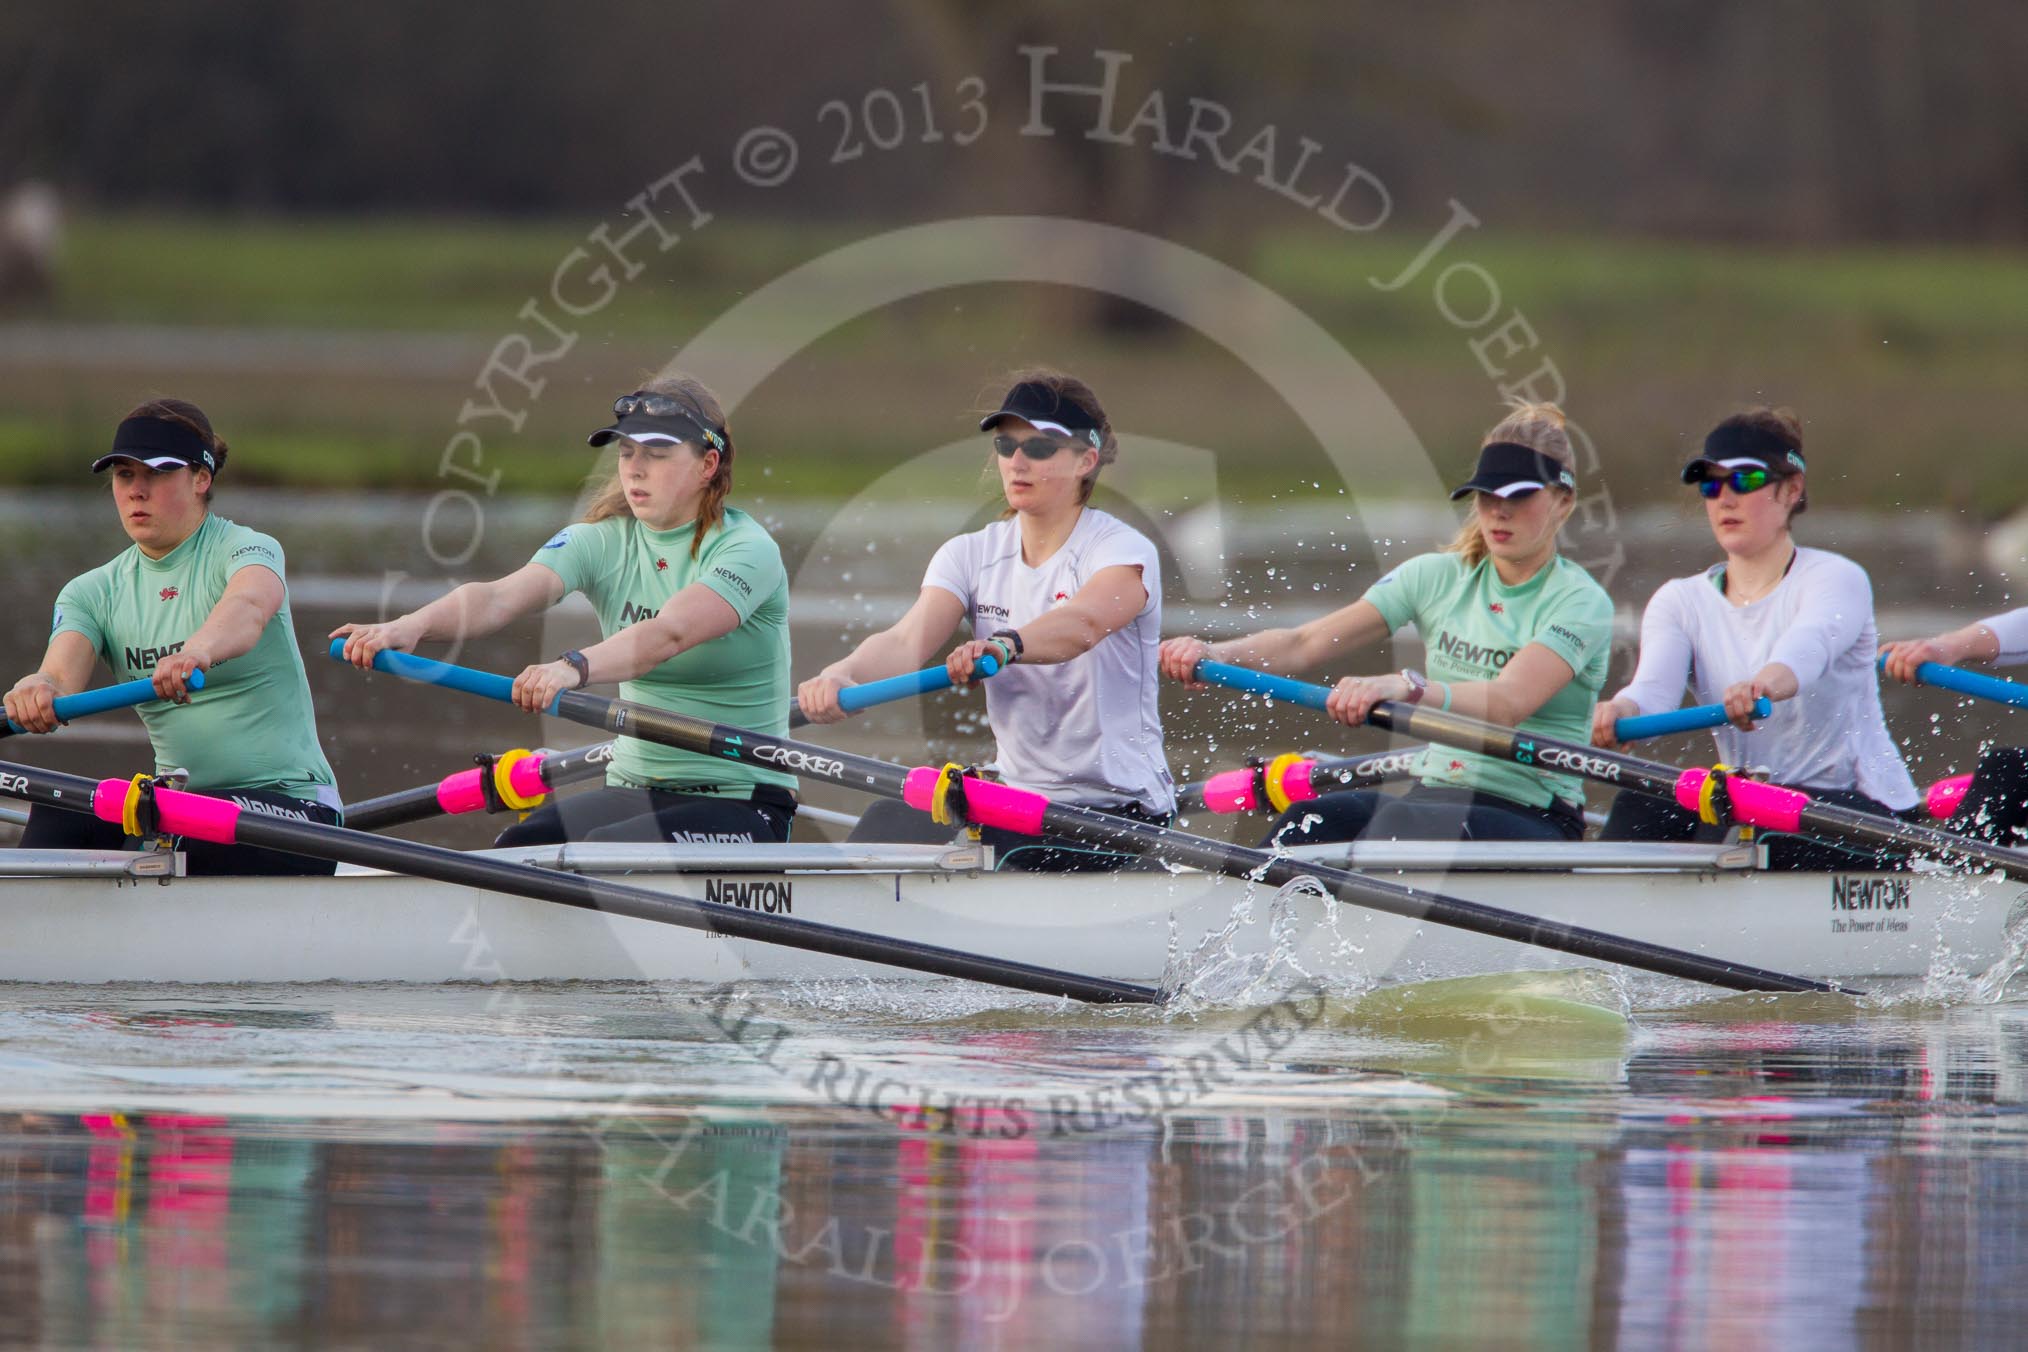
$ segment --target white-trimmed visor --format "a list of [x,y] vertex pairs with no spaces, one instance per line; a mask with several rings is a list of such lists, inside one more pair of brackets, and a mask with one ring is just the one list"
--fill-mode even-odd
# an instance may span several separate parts
[[101,457],[93,462],[92,469],[95,473],[100,472],[111,465],[121,461],[143,465],[154,470],[161,471],[180,468],[194,468],[203,467],[176,456],[145,457],[125,452],[115,452]]

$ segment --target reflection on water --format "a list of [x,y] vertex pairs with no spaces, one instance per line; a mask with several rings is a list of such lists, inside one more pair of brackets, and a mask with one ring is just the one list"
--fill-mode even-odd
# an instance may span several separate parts
[[[703,1058],[666,1074],[653,1101],[617,1097],[564,1121],[419,1121],[413,1116],[224,1117],[129,1090],[157,1106],[0,1117],[0,1298],[10,1339],[30,1342],[760,1346],[1173,1346],[1287,1341],[1776,1346],[2011,1342],[2028,1305],[2028,1135],[2022,1131],[2028,1007],[1838,1011],[1809,1001],[1729,1000],[1647,1016],[1604,1068],[1595,1031],[1581,1033],[1560,1075],[1556,1032],[1538,1028],[1529,1061],[1431,1073],[1432,1048],[1396,1009],[1382,1031],[1341,1027],[1303,1053],[1325,1061],[1261,1069],[1234,1100],[1092,1131],[1068,1119],[1022,1131],[990,1116],[871,1115],[768,1096],[754,1080],[740,1100],[714,1091]],[[912,1084],[990,1073],[1041,1092],[1081,1086],[1146,1047],[1143,1035],[1034,1012],[959,1022],[881,1018],[843,1030],[867,1058],[905,1068]],[[206,1009],[210,1023],[316,1060],[354,1013],[241,1030],[227,999]],[[644,1031],[589,1002],[577,1011],[578,1048],[595,1063]],[[203,1025],[121,1023],[119,1037],[193,1037]],[[1338,1092],[1274,1093],[1325,1077]],[[388,1038],[386,1060],[413,1051]]]

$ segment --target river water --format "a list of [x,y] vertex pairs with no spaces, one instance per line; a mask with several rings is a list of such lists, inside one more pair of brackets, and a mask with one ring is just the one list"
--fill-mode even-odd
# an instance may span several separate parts
[[[644,983],[274,987],[0,985],[0,1341],[36,1346],[1172,1346],[1423,1344],[1706,1346],[2012,1345],[2028,1298],[2028,1003],[1938,982],[1848,998],[1729,996],[1581,971],[1366,991],[1296,988],[1273,1003],[1228,1005],[1191,990],[1173,1011],[1097,1011],[946,983],[833,982],[721,989]],[[1430,531],[1410,515],[1374,548],[1346,522],[1290,511],[1174,520],[1163,543],[1178,565],[1171,628],[1227,629],[1328,604]],[[311,659],[322,730],[353,799],[447,774],[477,751],[583,734]],[[435,593],[449,573],[415,545],[424,501],[332,499],[283,535],[304,647],[334,623]],[[798,671],[898,611],[949,514],[898,515],[870,549],[827,512],[773,507],[796,578]],[[1822,514],[1811,528],[1873,568],[1884,614],[1918,632],[1997,608],[2002,583],[1968,573],[1947,521],[1862,522]],[[13,597],[0,622],[0,650],[32,666],[55,587],[121,545],[101,500],[20,498],[6,506]],[[1193,695],[1169,706],[1179,775],[1294,745],[1353,749],[1285,711],[1263,716]],[[979,752],[977,702],[949,697],[880,713],[819,739],[909,760]],[[1927,780],[1958,766],[2006,720],[1923,692],[1894,692],[1888,709]],[[145,749],[131,720],[111,715],[4,752],[78,773],[131,773]],[[1661,578],[1703,561],[1694,516],[1646,520],[1612,590],[1633,608]],[[510,567],[562,517],[559,503],[499,504],[471,571]],[[568,614],[473,645],[459,660],[502,671],[569,645],[587,620]],[[497,821],[415,827],[417,838],[482,844]],[[282,506],[247,494],[230,514],[269,527]],[[1703,753],[1689,738],[1655,753],[1688,764]]]
[[[2020,1004],[1957,1006],[1744,996],[1623,1015],[1586,991],[1517,982],[1506,995],[1482,982],[1463,999],[1428,990],[1288,1012],[1311,1025],[1268,1063],[1156,1116],[1121,1110],[1109,1091],[1158,1080],[1201,1022],[1096,1015],[963,992],[781,991],[762,997],[768,1016],[798,1030],[778,1069],[738,1053],[712,1023],[712,993],[622,986],[520,990],[507,1019],[494,991],[374,988],[17,988],[0,992],[12,1110],[0,1116],[0,1300],[11,1341],[37,1345],[1146,1347],[1374,1343],[1823,1347],[2010,1345],[2028,1297],[2028,1119],[2023,1119],[2028,1013]],[[811,1093],[832,1058],[908,1085],[873,1107]]]

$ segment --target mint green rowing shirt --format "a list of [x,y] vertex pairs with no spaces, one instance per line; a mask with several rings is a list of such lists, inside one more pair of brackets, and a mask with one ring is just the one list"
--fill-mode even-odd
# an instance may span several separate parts
[[[268,789],[337,807],[336,781],[319,743],[310,693],[285,589],[283,602],[247,653],[218,663],[206,673],[206,685],[184,705],[154,699],[137,707],[153,745],[156,772],[187,768],[192,791]],[[272,537],[209,513],[196,531],[161,559],[150,559],[137,545],[68,583],[58,595],[51,633],[74,632],[88,640],[119,681],[147,678],[161,659],[179,651],[219,602],[231,578],[245,567],[263,566],[286,582],[283,550]]]
[[[764,528],[745,513],[728,507],[721,522],[707,533],[695,560],[690,556],[694,522],[668,531],[651,530],[630,515],[566,527],[537,550],[532,560],[556,573],[568,591],[582,592],[593,605],[605,638],[656,614],[671,597],[691,583],[704,584],[733,607],[741,622],[731,632],[680,654],[620,688],[621,698],[779,737],[786,736],[791,689],[787,575],[777,545]],[[796,776],[620,736],[607,776],[608,785],[667,788],[745,798],[757,784],[795,788]]]
[[[1363,597],[1379,610],[1391,632],[1413,622],[1426,644],[1426,673],[1434,683],[1492,681],[1517,652],[1531,643],[1543,645],[1568,664],[1575,676],[1520,726],[1521,731],[1588,746],[1593,709],[1607,676],[1614,610],[1609,596],[1580,566],[1559,555],[1517,587],[1502,584],[1490,558],[1468,567],[1457,552],[1425,554],[1404,562],[1373,585]],[[1434,745],[1422,757],[1417,773],[1423,783],[1490,792],[1532,807],[1548,807],[1554,798],[1582,808],[1584,783],[1576,776],[1542,771],[1475,753]],[[1443,695],[1433,688],[1428,697],[1439,702]]]

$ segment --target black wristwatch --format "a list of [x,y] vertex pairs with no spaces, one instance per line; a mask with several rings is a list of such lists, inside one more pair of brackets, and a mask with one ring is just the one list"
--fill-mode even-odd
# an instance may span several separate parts
[[1017,630],[1010,628],[1005,628],[988,635],[992,639],[1006,639],[1011,643],[1013,652],[1013,660],[1018,661],[1025,651],[1024,645],[1021,637]]
[[559,659],[571,665],[578,675],[578,689],[589,685],[589,661],[582,652],[574,649],[563,652]]

